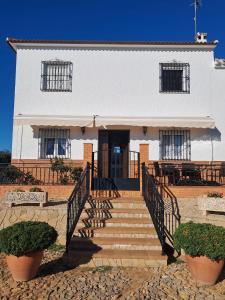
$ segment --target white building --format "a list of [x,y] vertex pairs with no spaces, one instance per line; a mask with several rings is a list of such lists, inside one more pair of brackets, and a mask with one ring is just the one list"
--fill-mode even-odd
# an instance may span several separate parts
[[[122,172],[125,178],[131,156],[136,155],[133,151],[139,152],[139,144],[148,144],[149,161],[167,160],[180,161],[225,161],[225,62],[214,58],[215,42],[90,42],[68,41],[40,41],[7,39],[17,55],[12,157],[16,161],[49,160],[50,157],[58,156],[80,162],[84,158],[83,143],[93,144],[93,151],[99,151],[99,159],[109,164],[103,172]],[[118,155],[118,160],[112,154]]]

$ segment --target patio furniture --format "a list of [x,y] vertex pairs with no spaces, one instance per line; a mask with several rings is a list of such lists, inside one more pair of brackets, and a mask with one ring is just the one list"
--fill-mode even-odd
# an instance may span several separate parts
[[200,181],[201,179],[201,171],[199,166],[195,164],[191,163],[182,163],[182,178],[183,176],[184,180],[195,181]]
[[219,172],[219,181],[220,183],[224,183],[225,173],[225,163],[223,162],[222,161],[221,166]]
[[168,179],[168,184],[171,185],[171,184],[174,185],[179,181],[180,177],[180,173],[178,168],[174,164],[170,163],[163,163],[161,164],[162,172],[161,170],[162,176],[169,178]]

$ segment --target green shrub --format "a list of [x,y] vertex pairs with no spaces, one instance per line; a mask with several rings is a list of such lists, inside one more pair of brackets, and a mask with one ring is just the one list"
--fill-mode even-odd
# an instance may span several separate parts
[[61,158],[55,157],[54,159],[50,159],[51,165],[51,170],[54,171],[58,172],[62,174],[70,171],[70,167],[64,164],[64,160]]
[[33,187],[28,190],[31,192],[43,192],[43,190],[41,188],[37,187]]
[[0,152],[0,163],[10,163],[11,159],[11,152],[7,150],[3,150],[1,151]]
[[65,252],[66,248],[64,245],[54,243],[55,244],[53,244],[47,249],[51,252]]
[[19,169],[12,165],[8,165],[6,168],[2,168],[0,174],[0,182],[3,183],[16,183],[20,180],[23,175],[23,172],[19,170]]
[[24,172],[22,171],[18,168],[12,165],[8,165],[7,167],[1,168],[0,169],[0,181],[3,185],[5,183],[28,184],[38,184],[41,182],[37,180],[36,180],[30,172]]
[[25,190],[21,189],[17,188],[19,189],[15,189],[11,191],[13,192],[25,192]]
[[38,251],[46,249],[56,241],[58,234],[56,230],[51,226],[48,223],[35,221],[22,221],[6,228],[0,231],[0,252],[6,253],[8,255],[22,256],[32,252]]
[[71,173],[71,177],[74,182],[78,181],[78,180],[80,177],[83,171],[83,168],[81,167],[74,167],[73,169],[72,167]]
[[176,230],[174,236],[174,246],[177,251],[184,250],[187,255],[194,256],[206,256],[213,260],[221,259],[225,259],[225,228],[209,224],[202,224],[198,223],[188,222],[189,223],[181,224]]
[[58,179],[59,181],[62,185],[66,185],[71,182],[71,179],[73,182],[77,182],[81,175],[83,171],[84,170],[80,167],[74,167],[71,165],[67,165],[65,164],[63,159],[61,158],[55,157],[54,159],[50,159],[51,165],[51,169],[53,172],[57,172],[59,175]]
[[213,198],[211,197],[216,198],[223,198],[223,193],[219,192],[209,192],[207,195],[207,197]]

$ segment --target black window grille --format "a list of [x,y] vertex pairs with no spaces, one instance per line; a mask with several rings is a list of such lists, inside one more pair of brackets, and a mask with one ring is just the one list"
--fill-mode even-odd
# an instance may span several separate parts
[[190,91],[190,65],[187,63],[161,63],[160,66],[160,92],[171,93],[189,93]]
[[162,130],[159,132],[160,152],[160,159],[165,160],[191,160],[191,150],[190,131],[188,130]]
[[55,60],[57,61],[43,61],[41,67],[41,89],[42,91],[63,92],[71,92],[72,90],[72,72],[73,66],[71,62],[59,61]]
[[70,158],[71,156],[70,130],[68,129],[46,128],[40,128],[39,131],[39,158],[44,159],[57,157],[62,158]]

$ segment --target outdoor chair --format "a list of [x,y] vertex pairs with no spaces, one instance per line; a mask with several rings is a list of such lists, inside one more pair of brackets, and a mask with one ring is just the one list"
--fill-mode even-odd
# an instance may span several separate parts
[[201,174],[200,167],[195,164],[191,163],[182,163],[182,176],[184,180],[197,181],[201,180]]
[[221,166],[219,172],[219,179],[220,183],[224,183],[225,173],[225,163],[223,162],[222,161]]
[[180,178],[180,173],[178,168],[173,164],[166,163],[162,163],[161,165],[162,169],[161,173],[163,174],[161,175],[168,178],[168,184],[171,185],[171,184],[174,185],[178,183]]

